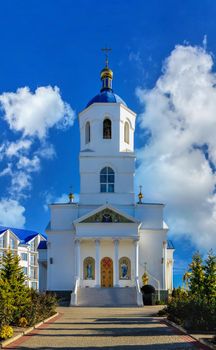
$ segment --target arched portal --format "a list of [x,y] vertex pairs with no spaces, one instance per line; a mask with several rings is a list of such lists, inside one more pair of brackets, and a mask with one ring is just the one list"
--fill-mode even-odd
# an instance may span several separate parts
[[112,259],[108,257],[104,257],[101,261],[101,287],[108,288],[113,287],[113,263]]

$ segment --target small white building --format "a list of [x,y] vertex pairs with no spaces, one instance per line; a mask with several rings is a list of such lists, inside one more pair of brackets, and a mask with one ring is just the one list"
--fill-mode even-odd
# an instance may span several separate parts
[[[140,190],[138,201],[135,200],[134,187],[135,164],[134,137],[136,115],[119,96],[113,93],[112,86],[113,73],[107,66],[101,71],[102,87],[100,93],[93,98],[79,115],[80,137],[80,153],[79,157],[80,171],[80,188],[79,203],[74,203],[72,194],[69,203],[56,203],[50,205],[51,219],[46,231],[48,237],[47,246],[47,252],[41,250],[40,257],[41,262],[47,261],[47,280],[42,281],[41,288],[57,292],[71,292],[71,305],[130,305],[135,304],[142,305],[142,297],[139,289],[143,285],[142,278],[145,271],[148,275],[150,284],[158,290],[173,290],[173,246],[167,242],[167,236],[168,228],[163,219],[164,205],[159,203],[146,203],[142,201],[143,196]],[[44,268],[42,274],[46,275]]]
[[38,248],[46,242],[46,238],[37,232],[21,229],[12,228],[0,226],[0,267],[1,265],[1,259],[6,252],[10,249],[13,253],[19,256],[20,260],[20,264],[23,268],[23,271],[26,276],[26,284],[31,288],[35,289],[39,289],[39,277],[38,254]]

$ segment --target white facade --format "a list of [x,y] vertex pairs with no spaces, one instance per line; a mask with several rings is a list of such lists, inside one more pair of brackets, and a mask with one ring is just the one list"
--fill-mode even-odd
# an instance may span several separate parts
[[[15,254],[19,256],[20,260],[20,265],[22,266],[24,274],[26,275],[26,284],[31,288],[35,289],[39,289],[39,277],[38,254],[38,248],[40,241],[45,240],[45,238],[39,234],[32,235],[31,231],[29,236],[27,230],[11,229],[3,229],[2,230],[0,226],[0,260],[9,249]],[[19,231],[26,232],[25,240],[21,239],[19,236]]]
[[[157,289],[172,290],[173,258],[173,249],[167,248],[167,236],[168,228],[163,220],[164,204],[136,203],[134,193],[135,156],[134,149],[135,113],[126,106],[123,101],[117,102],[112,102],[112,98],[117,98],[109,88],[103,88],[92,103],[79,114],[80,136],[80,190],[79,203],[55,204],[50,204],[51,219],[46,231],[48,236],[47,249],[47,289],[51,291],[71,291],[76,294],[78,285],[81,288],[123,287],[136,287],[138,295],[142,284],[142,277],[145,271],[149,274],[149,283]],[[110,70],[106,67],[106,72],[110,75]],[[111,94],[111,102],[107,101]],[[105,94],[106,101],[102,102]]]

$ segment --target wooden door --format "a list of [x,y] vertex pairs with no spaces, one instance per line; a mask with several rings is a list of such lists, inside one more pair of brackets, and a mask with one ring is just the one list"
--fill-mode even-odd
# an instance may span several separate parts
[[104,257],[101,261],[101,287],[107,288],[112,287],[113,287],[113,263],[112,259],[108,257]]

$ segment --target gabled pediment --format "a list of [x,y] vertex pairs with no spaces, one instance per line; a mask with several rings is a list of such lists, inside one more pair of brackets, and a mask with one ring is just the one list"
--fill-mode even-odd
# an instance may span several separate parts
[[114,211],[108,208],[105,209],[81,221],[83,223],[132,223],[135,221],[130,220],[124,216],[119,214]]
[[74,221],[74,224],[79,223],[139,223],[136,219],[122,212],[117,209],[110,206],[111,205],[107,205],[101,207],[94,211],[93,211]]
[[10,237],[14,238],[15,240],[20,241],[20,238],[10,229],[6,230],[9,231]]

